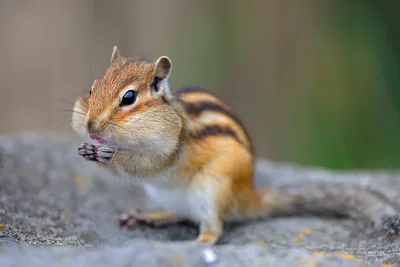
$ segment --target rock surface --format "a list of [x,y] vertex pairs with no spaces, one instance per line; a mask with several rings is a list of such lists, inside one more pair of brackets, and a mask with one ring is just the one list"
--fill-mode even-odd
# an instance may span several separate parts
[[[106,266],[213,266],[378,266],[382,263],[400,263],[400,238],[387,239],[382,236],[372,237],[364,231],[362,223],[346,219],[307,217],[295,217],[273,218],[237,224],[228,224],[220,244],[210,249],[218,259],[213,263],[207,263],[204,252],[208,248],[198,246],[190,242],[197,236],[197,227],[186,223],[156,229],[140,225],[134,230],[121,230],[114,224],[119,214],[131,208],[155,208],[146,199],[142,191],[127,180],[111,176],[97,169],[95,165],[81,159],[77,153],[78,140],[45,134],[28,133],[0,138],[0,266]],[[321,169],[311,169],[285,164],[278,164],[261,160],[257,161],[256,186],[282,187],[288,184],[319,182],[348,182],[372,186],[400,204],[400,177],[398,173],[378,172],[331,172]]]

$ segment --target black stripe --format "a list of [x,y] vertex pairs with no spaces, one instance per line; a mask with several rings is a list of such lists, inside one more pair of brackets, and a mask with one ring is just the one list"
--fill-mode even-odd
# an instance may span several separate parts
[[229,127],[225,127],[218,125],[208,125],[203,128],[197,131],[191,131],[189,134],[190,137],[194,139],[201,139],[210,136],[230,136],[237,140],[240,144],[243,144],[239,139],[234,131]]
[[246,129],[238,117],[233,113],[229,110],[222,106],[216,103],[207,101],[203,101],[195,103],[184,102],[182,101],[183,104],[186,112],[191,115],[198,116],[203,112],[206,111],[212,111],[220,113],[228,117],[229,117],[237,123],[243,131],[248,141],[250,146],[250,150],[253,151],[253,147],[250,136],[249,135]]
[[222,106],[216,103],[207,101],[198,101],[200,102],[193,103],[187,102],[183,102],[185,109],[188,114],[197,116],[201,114],[203,112],[209,110],[219,112],[231,117],[235,116],[229,111]]
[[[213,111],[218,112],[227,116],[234,120],[242,129],[249,143],[251,153],[254,153],[254,148],[249,134],[247,130],[244,126],[240,119],[232,112],[228,109],[216,103],[208,101],[203,101],[195,103],[189,103],[178,97],[187,94],[201,92],[199,93],[203,93],[219,98],[214,95],[209,91],[205,89],[198,87],[184,87],[177,90],[175,94],[180,100],[184,107],[186,112],[191,115],[195,116],[199,116],[203,112],[209,110]],[[232,129],[229,130],[233,133],[228,135],[234,136],[239,142],[243,144],[239,139]],[[225,135],[228,133],[225,130],[220,132],[226,132]],[[207,127],[214,127],[213,125]],[[207,130],[204,131],[207,132]]]

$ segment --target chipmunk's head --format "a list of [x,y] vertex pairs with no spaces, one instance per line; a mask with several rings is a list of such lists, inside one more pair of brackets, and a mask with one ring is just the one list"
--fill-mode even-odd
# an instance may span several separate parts
[[111,59],[111,64],[101,76],[93,82],[88,96],[78,98],[75,104],[72,120],[73,129],[80,134],[87,135],[101,143],[106,143],[122,150],[129,150],[144,155],[148,154],[157,155],[173,153],[179,142],[179,138],[182,125],[182,121],[169,102],[171,96],[168,79],[171,71],[171,62],[169,58],[164,56],[154,62],[150,62],[133,58],[125,58],[121,57],[117,47],[114,47]]

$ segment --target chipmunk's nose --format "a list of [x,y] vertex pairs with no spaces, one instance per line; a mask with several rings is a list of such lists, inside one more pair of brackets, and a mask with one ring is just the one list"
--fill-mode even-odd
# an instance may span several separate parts
[[92,134],[97,134],[103,131],[104,131],[107,126],[108,125],[106,121],[92,118],[89,118],[87,122],[87,128],[89,133]]
[[100,124],[98,120],[96,119],[90,118],[92,119],[88,119],[87,124],[87,128],[89,133],[94,134],[98,133],[100,129]]

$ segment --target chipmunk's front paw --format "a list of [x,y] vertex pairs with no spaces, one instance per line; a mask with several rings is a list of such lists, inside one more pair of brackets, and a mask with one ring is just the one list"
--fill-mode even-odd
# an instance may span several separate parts
[[84,143],[78,147],[78,151],[79,155],[83,156],[86,160],[105,163],[110,163],[116,151],[115,147],[111,147],[106,145],[97,145],[86,143]]

